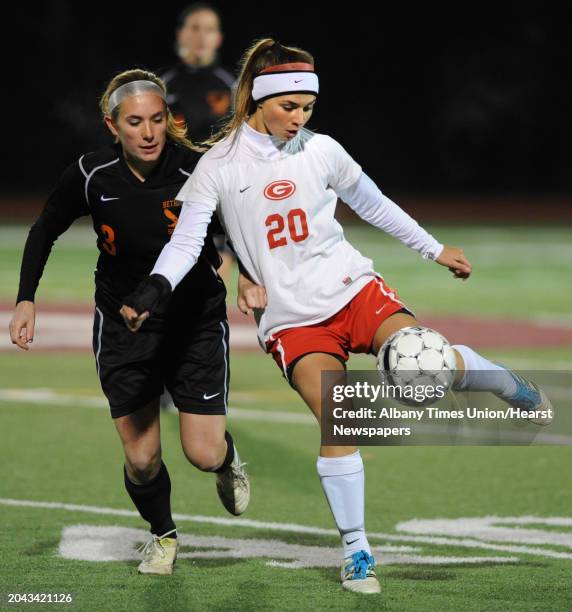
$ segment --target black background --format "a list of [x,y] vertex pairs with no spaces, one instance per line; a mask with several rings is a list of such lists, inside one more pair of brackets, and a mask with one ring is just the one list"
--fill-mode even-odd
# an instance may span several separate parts
[[[233,70],[243,50],[255,39],[271,35],[285,44],[301,46],[314,54],[322,92],[309,127],[337,138],[384,190],[422,194],[464,193],[473,194],[567,194],[572,192],[570,43],[572,27],[566,14],[547,4],[541,10],[517,3],[442,5],[422,9],[410,2],[398,6],[357,2],[346,4],[214,2],[222,14],[225,39],[221,54],[222,64]],[[42,190],[52,185],[67,164],[107,139],[98,117],[97,100],[109,79],[118,71],[138,66],[162,72],[176,60],[173,44],[176,17],[186,2],[116,2],[85,3],[62,0],[14,6],[5,14],[3,48],[5,85],[3,97],[4,191]]]

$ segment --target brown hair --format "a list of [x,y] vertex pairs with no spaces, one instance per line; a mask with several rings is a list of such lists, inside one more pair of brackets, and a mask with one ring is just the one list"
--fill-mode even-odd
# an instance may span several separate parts
[[265,68],[286,63],[294,63],[298,62],[314,64],[314,57],[308,52],[299,48],[285,46],[271,38],[256,40],[246,51],[240,61],[240,71],[235,96],[234,110],[220,130],[203,144],[212,145],[225,137],[233,131],[239,128],[246,119],[256,111],[257,104],[252,97],[253,79]]
[[[152,82],[159,86],[166,95],[166,88],[164,82],[152,72],[140,69],[132,69],[117,74],[108,84],[100,99],[99,104],[103,116],[111,116],[114,121],[117,121],[120,104],[115,107],[111,113],[109,113],[109,99],[112,93],[121,86],[132,81],[143,80],[147,80]],[[200,153],[204,150],[193,143],[187,136],[187,130],[186,126],[176,122],[168,106],[166,105],[167,116],[167,137],[176,143],[189,148]]]
[[214,5],[209,2],[204,2],[196,2],[189,5],[184,8],[179,15],[177,21],[177,29],[182,29],[185,25],[187,18],[197,12],[202,11],[209,11],[213,13],[217,16],[219,21],[219,26],[221,21],[221,16],[218,10]]

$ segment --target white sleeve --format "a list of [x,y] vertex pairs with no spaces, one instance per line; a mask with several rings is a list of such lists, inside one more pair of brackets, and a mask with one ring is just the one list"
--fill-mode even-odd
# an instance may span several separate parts
[[208,172],[209,168],[202,157],[198,164],[177,195],[175,200],[182,201],[182,206],[178,222],[169,242],[165,246],[156,262],[151,274],[156,273],[160,274],[167,278],[174,289],[195,264],[201,252],[211,218],[218,204],[218,188],[214,177]]
[[364,220],[401,241],[407,246],[419,252],[424,259],[435,260],[441,253],[444,246],[426,231],[411,217],[389,198],[385,196],[368,176],[362,172],[358,180],[348,188],[336,191],[337,195],[345,202]]
[[336,193],[353,185],[358,179],[362,171],[361,167],[345,150],[337,141],[328,136],[324,136],[325,141],[328,169],[328,183],[333,188]]
[[186,181],[176,197],[178,201],[204,204],[209,206],[214,211],[218,204],[218,193],[219,193],[212,166],[212,160],[208,160],[203,156],[198,163],[191,175]]
[[157,273],[166,277],[174,290],[179,283],[195,264],[201,252],[214,209],[209,204],[202,204],[183,202],[178,222],[169,242],[165,245],[156,262],[151,274]]

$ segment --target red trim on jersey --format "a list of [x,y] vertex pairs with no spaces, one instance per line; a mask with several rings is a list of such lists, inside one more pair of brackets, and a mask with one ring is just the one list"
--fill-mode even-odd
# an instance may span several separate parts
[[305,71],[314,72],[314,65],[307,63],[303,63],[287,63],[268,67],[262,70],[259,74],[264,74],[276,72],[291,71]]

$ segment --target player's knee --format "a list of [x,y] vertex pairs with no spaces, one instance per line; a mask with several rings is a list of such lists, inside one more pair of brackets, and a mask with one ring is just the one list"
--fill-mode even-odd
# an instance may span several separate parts
[[204,445],[187,445],[184,449],[185,454],[190,463],[197,468],[202,471],[210,472],[216,470],[220,465],[224,459],[225,453],[221,443],[220,447],[216,445],[209,446],[202,444]]
[[161,458],[160,453],[137,453],[129,455],[126,460],[128,475],[139,483],[146,483],[153,479],[157,474],[160,468]]

